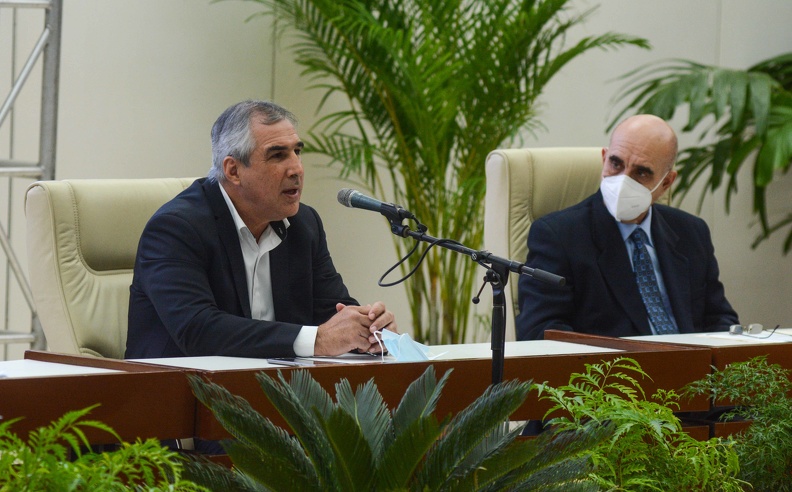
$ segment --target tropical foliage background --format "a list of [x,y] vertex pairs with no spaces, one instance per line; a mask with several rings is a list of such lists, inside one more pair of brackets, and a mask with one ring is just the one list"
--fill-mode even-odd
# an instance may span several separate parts
[[641,67],[625,75],[627,82],[615,99],[625,106],[610,125],[620,121],[626,112],[651,113],[668,120],[687,111],[686,122],[683,131],[696,133],[700,144],[680,150],[678,165],[679,176],[675,193],[680,202],[700,179],[705,183],[699,202],[699,207],[707,194],[715,191],[722,185],[726,185],[725,204],[728,213],[733,194],[738,190],[738,174],[744,165],[752,165],[753,212],[762,229],[753,245],[755,247],[773,233],[787,229],[782,251],[786,254],[792,249],[792,207],[772,218],[768,215],[767,198],[768,187],[779,175],[788,173],[792,161],[792,53],[787,53],[763,61],[743,71],[681,60],[663,61]]
[[[375,196],[397,203],[412,212],[428,229],[428,235],[455,240],[472,249],[481,249],[483,231],[484,161],[489,152],[501,146],[512,145],[519,132],[533,131],[541,126],[534,104],[548,83],[570,61],[593,48],[610,49],[631,45],[648,48],[645,39],[613,33],[587,36],[567,46],[566,35],[593,11],[576,12],[568,6],[570,0],[491,0],[484,2],[417,0],[249,0],[263,5],[262,14],[271,15],[298,37],[292,46],[296,62],[304,67],[303,75],[315,81],[313,87],[325,92],[322,104],[336,95],[348,100],[343,109],[329,111],[309,133],[307,150],[329,156],[342,175]],[[436,247],[431,249],[421,267],[405,285],[417,341],[452,343],[467,340],[474,280],[484,274],[465,256]],[[394,238],[397,251],[401,257],[413,246],[412,241]],[[403,273],[415,267],[415,260],[404,265]]]

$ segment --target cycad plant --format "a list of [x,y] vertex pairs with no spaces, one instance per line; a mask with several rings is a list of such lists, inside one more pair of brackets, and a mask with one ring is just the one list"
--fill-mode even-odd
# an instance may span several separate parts
[[752,163],[753,212],[759,219],[761,231],[753,245],[757,245],[776,231],[789,228],[782,248],[785,255],[792,247],[792,207],[784,216],[768,217],[766,198],[767,187],[778,175],[788,172],[792,163],[792,52],[760,62],[744,71],[700,64],[684,60],[664,61],[642,67],[625,75],[627,83],[615,98],[620,103],[626,102],[625,107],[614,120],[613,125],[627,112],[651,113],[670,120],[681,109],[688,109],[687,122],[682,131],[697,133],[701,144],[680,150],[678,165],[679,174],[675,194],[681,200],[699,179],[707,179],[699,203],[710,193],[726,183],[725,204],[728,213],[732,196],[737,190],[737,174],[743,166]]
[[701,380],[686,386],[684,394],[690,396],[704,394],[710,396],[716,404],[734,405],[733,409],[723,414],[723,420],[746,419],[751,421],[750,427],[735,436],[735,448],[740,459],[740,474],[743,479],[751,483],[754,491],[775,492],[792,492],[792,395],[792,384],[789,371],[776,364],[769,364],[765,355],[743,362],[733,363]]
[[[414,214],[432,236],[454,240],[478,250],[483,240],[483,200],[485,189],[485,157],[495,148],[513,144],[518,133],[540,128],[535,103],[547,84],[569,61],[594,48],[606,49],[629,45],[649,47],[644,39],[611,33],[584,37],[569,46],[564,44],[571,29],[585,20],[592,10],[577,14],[567,7],[569,0],[489,0],[485,1],[433,0],[250,0],[264,5],[264,14],[274,14],[279,26],[291,28],[299,38],[293,45],[296,61],[324,94],[322,104],[333,95],[346,98],[345,108],[326,114],[309,133],[307,150],[331,157],[331,162],[341,167],[341,174],[374,195],[394,201]],[[423,264],[406,286],[416,340],[434,343],[458,343],[466,340],[474,278],[482,273],[464,256],[437,247],[430,250]],[[413,247],[412,241],[394,239],[400,257]],[[404,272],[416,266],[406,263]]]
[[191,383],[196,394],[235,439],[222,443],[234,465],[233,470],[211,463],[198,461],[188,468],[188,477],[214,490],[339,491],[412,490],[416,491],[531,490],[596,490],[596,485],[584,478],[591,467],[584,450],[611,436],[609,426],[590,426],[578,431],[546,436],[533,441],[515,440],[521,428],[505,431],[504,422],[524,401],[530,389],[530,383],[508,382],[491,387],[470,406],[452,418],[438,421],[433,412],[450,370],[438,381],[431,365],[407,390],[395,410],[389,410],[372,380],[353,391],[347,379],[336,383],[336,401],[305,371],[293,371],[288,382],[280,372],[277,379],[261,373],[256,376],[266,396],[288,425],[288,429],[281,429],[252,409],[246,401],[215,384],[192,376]]
[[622,491],[673,491],[692,490],[718,492],[741,491],[746,484],[738,478],[739,462],[732,442],[714,438],[707,441],[698,441],[683,431],[680,420],[672,412],[677,407],[678,395],[673,391],[658,391],[653,397],[656,401],[647,400],[637,378],[648,376],[634,359],[618,358],[601,364],[587,364],[585,373],[572,373],[569,384],[555,388],[545,384],[538,385],[541,399],[548,400],[553,404],[547,415],[550,426],[562,431],[574,431],[593,422],[611,422],[616,428],[611,440],[602,443],[593,449],[592,454],[596,469],[592,476],[601,485],[601,490]]

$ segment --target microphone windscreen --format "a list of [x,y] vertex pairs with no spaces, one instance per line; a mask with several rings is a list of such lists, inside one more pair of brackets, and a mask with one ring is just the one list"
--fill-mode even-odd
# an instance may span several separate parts
[[351,207],[351,198],[353,193],[355,193],[355,190],[346,188],[339,190],[337,197],[338,202],[343,205],[347,207]]

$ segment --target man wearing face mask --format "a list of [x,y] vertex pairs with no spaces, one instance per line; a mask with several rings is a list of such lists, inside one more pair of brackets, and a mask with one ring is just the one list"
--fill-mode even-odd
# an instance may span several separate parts
[[618,337],[626,336],[727,330],[730,325],[738,323],[737,315],[725,297],[709,229],[703,220],[681,210],[654,203],[671,187],[678,174],[673,168],[677,152],[677,139],[673,130],[663,119],[650,115],[637,115],[624,120],[613,130],[609,147],[602,150],[603,168],[600,190],[577,205],[542,217],[531,226],[528,241],[529,251],[527,265],[563,276],[568,281],[564,287],[551,286],[524,276],[519,279],[519,314],[516,319],[517,339],[541,339],[547,328]]

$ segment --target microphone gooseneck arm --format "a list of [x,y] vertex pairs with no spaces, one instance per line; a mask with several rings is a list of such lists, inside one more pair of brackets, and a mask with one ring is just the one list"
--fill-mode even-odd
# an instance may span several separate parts
[[558,286],[565,286],[565,278],[543,270],[531,268],[521,263],[496,256],[487,251],[481,251],[470,249],[455,241],[437,239],[425,233],[425,226],[419,225],[422,230],[414,232],[400,222],[391,221],[391,229],[394,234],[403,237],[409,237],[467,255],[473,260],[488,269],[483,282],[491,284],[493,293],[491,328],[491,344],[492,360],[491,379],[493,386],[503,381],[505,361],[506,301],[505,290],[510,272],[526,275],[538,280]]
[[[565,286],[565,278],[543,270],[529,267],[522,263],[497,256],[485,250],[473,250],[453,241],[444,241],[433,237],[421,231],[414,231],[400,223],[398,224],[391,223],[391,229],[394,234],[403,237],[411,237],[419,241],[430,243],[464,254],[483,266],[502,267],[504,270],[531,277],[546,283],[558,286]],[[504,286],[506,282],[504,279]]]
[[[416,240],[416,246],[380,279],[379,285],[384,286],[394,285],[403,281],[414,273],[431,247],[438,246],[463,254],[488,270],[483,282],[491,284],[493,293],[491,348],[492,352],[492,385],[502,382],[504,367],[506,310],[505,289],[510,272],[528,276],[540,281],[559,286],[565,285],[565,278],[542,270],[529,267],[522,263],[499,257],[485,250],[473,250],[454,240],[434,238],[426,233],[427,227],[419,222],[414,215],[395,204],[382,202],[364,195],[356,190],[343,189],[338,192],[338,202],[348,207],[365,209],[381,213],[388,219],[392,233],[401,237],[410,237]],[[382,280],[395,268],[402,263],[416,250],[419,242],[425,242],[429,245],[411,272],[398,281],[390,284],[383,284]],[[402,223],[405,218],[416,222],[418,230],[414,231]],[[480,292],[474,298],[473,302],[477,303]]]

